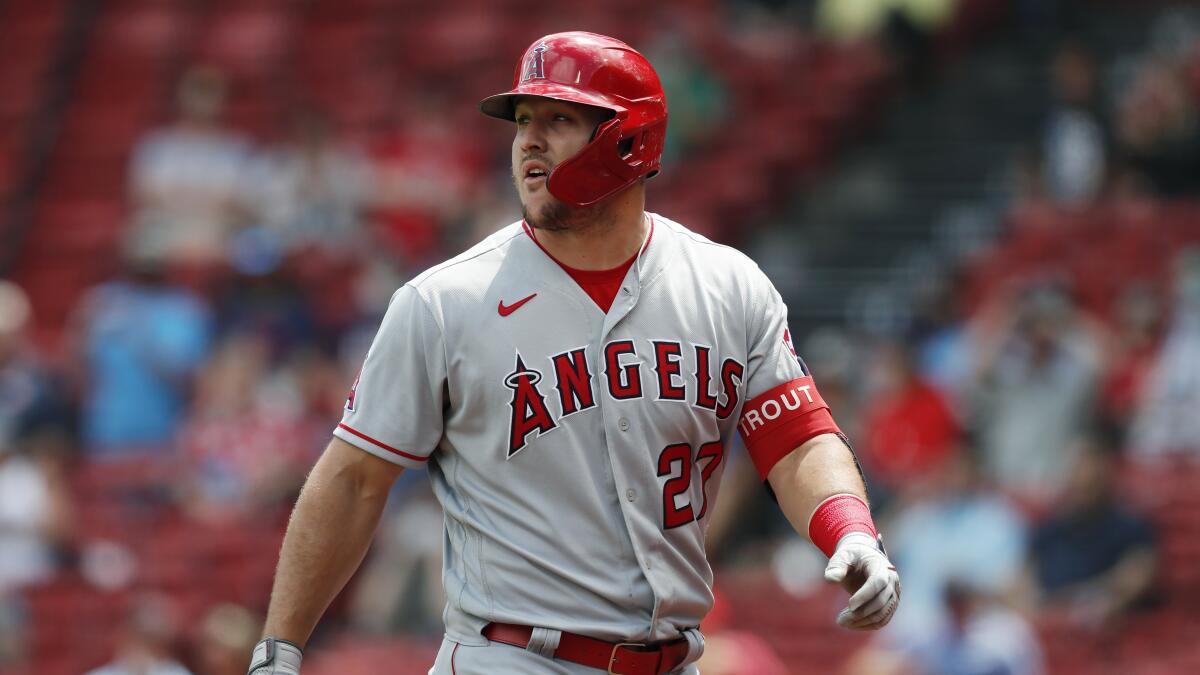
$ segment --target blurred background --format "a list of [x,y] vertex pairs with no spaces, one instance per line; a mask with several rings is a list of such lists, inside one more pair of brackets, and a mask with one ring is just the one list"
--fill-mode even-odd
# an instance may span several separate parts
[[[672,112],[663,175],[650,182],[650,209],[751,253],[785,295],[797,344],[865,465],[879,524],[905,581],[902,609],[888,630],[869,636],[842,631],[832,622],[845,596],[819,582],[823,558],[789,528],[736,451],[709,530],[719,601],[708,621],[704,675],[1133,673],[1149,675],[1200,671],[1200,372],[1200,7],[1147,0],[580,0],[554,3],[500,0],[0,0],[0,674],[146,674],[240,675],[258,639],[284,524],[303,477],[326,442],[391,292],[413,275],[520,216],[507,172],[511,128],[478,115],[476,101],[509,86],[518,54],[537,36],[571,28],[610,34],[632,43],[657,65]],[[440,640],[440,517],[422,472],[408,472],[398,484],[368,561],[319,626],[304,668],[307,674],[425,673]]]

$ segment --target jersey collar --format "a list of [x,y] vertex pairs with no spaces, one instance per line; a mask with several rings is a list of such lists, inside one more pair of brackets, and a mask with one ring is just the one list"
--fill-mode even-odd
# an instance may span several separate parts
[[[625,261],[610,270],[587,271],[574,268],[555,258],[538,240],[532,227],[523,219],[521,225],[525,233],[547,257],[573,276],[580,274],[587,275],[599,275],[629,266],[630,260]],[[654,234],[656,217],[648,212],[644,212],[649,220],[649,228],[644,242],[633,260],[636,266],[637,258],[642,258],[643,260]]]

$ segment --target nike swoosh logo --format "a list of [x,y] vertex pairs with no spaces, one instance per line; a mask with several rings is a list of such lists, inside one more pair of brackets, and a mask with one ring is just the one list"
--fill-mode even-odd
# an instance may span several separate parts
[[503,317],[510,315],[526,303],[536,297],[537,293],[534,293],[510,305],[506,305],[502,300],[499,302],[498,309],[499,315]]

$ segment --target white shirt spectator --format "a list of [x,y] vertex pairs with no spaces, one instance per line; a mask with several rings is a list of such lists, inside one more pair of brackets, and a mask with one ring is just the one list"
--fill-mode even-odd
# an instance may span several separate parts
[[0,594],[48,578],[53,572],[52,551],[42,535],[49,521],[52,499],[50,486],[46,478],[33,462],[18,456],[5,456],[0,453]]
[[1048,192],[1055,202],[1065,204],[1087,203],[1097,196],[1102,186],[1105,174],[1106,153],[1104,131],[1095,117],[1083,110],[1063,107],[1052,116],[1044,137],[1045,171]]
[[170,259],[212,259],[222,255],[225,242],[244,197],[243,179],[251,147],[237,135],[217,129],[195,129],[184,126],[155,131],[141,141],[135,149],[131,165],[131,183],[135,200],[135,235],[143,246]]
[[1200,456],[1200,406],[1200,308],[1183,308],[1177,315],[1165,341],[1158,360],[1151,373],[1131,431],[1131,446],[1134,452],[1143,458],[1160,457],[1172,453],[1187,453]]
[[257,163],[255,183],[258,189],[257,209],[262,223],[280,238],[285,250],[314,245],[326,249],[344,249],[354,241],[360,224],[359,216],[371,184],[370,166],[362,156],[350,149],[331,143],[326,143],[314,148],[288,147],[267,154]]

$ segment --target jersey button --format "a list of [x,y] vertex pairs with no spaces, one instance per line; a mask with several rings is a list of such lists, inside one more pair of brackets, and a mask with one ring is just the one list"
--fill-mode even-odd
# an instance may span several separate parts
[[630,426],[630,421],[626,418],[623,417],[618,420],[618,428],[622,431],[627,431]]
[[634,502],[636,499],[636,491],[631,488],[626,490],[626,495],[628,502]]

